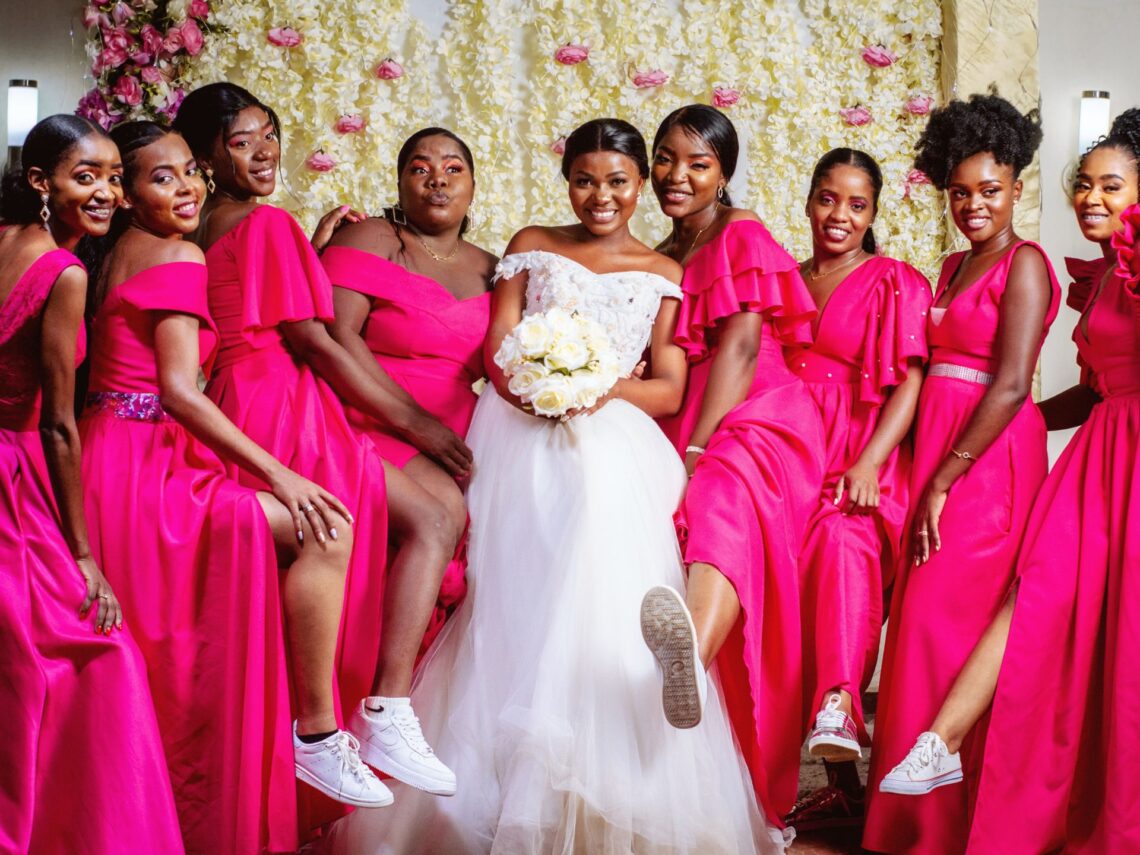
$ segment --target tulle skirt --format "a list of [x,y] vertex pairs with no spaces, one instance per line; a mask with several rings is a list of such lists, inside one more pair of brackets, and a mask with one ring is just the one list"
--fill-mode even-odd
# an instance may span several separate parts
[[562,423],[522,414],[489,389],[479,401],[468,440],[476,458],[470,491],[469,595],[425,659],[411,697],[429,742],[458,775],[458,792],[452,799],[429,796],[396,784],[396,806],[380,811],[359,811],[339,823],[332,838],[335,851],[359,853],[731,853],[780,851],[783,837],[765,826],[713,680],[703,723],[689,731],[674,730],[664,719],[656,664],[641,638],[638,613],[644,591],[656,584],[683,585],[681,562],[671,517],[685,486],[685,473],[671,445],[649,417],[624,401],[612,401],[594,415]]

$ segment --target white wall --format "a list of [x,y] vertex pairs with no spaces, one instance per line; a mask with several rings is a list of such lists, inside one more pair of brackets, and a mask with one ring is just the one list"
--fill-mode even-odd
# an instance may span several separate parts
[[[1098,89],[1110,91],[1113,116],[1129,107],[1140,106],[1140,73],[1135,62],[1140,45],[1140,0],[1039,0],[1040,70],[1044,140],[1041,151],[1043,211],[1040,240],[1054,264],[1064,286],[1069,281],[1064,272],[1064,257],[1095,258],[1100,249],[1082,238],[1062,186],[1062,173],[1077,156],[1077,128],[1081,90]],[[1067,388],[1078,381],[1074,345],[1070,338],[1078,313],[1063,305],[1047,340],[1042,356],[1042,391],[1045,397]],[[1054,460],[1073,432],[1067,431],[1050,435],[1050,455]]]

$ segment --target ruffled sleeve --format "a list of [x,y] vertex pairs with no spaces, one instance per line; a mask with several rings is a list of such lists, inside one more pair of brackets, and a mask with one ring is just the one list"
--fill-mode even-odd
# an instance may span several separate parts
[[1112,246],[1117,252],[1118,263],[1114,273],[1124,281],[1126,289],[1134,295],[1140,292],[1140,205],[1132,205],[1121,214],[1123,229],[1112,235]]
[[288,212],[270,205],[260,205],[235,228],[233,250],[241,287],[241,327],[244,333],[275,327],[281,323],[317,319],[330,322],[334,317],[331,284],[319,258],[299,225]]
[[909,360],[916,357],[924,362],[930,357],[926,336],[926,321],[932,301],[932,292],[928,280],[910,265],[893,259],[883,259],[890,264],[878,277],[876,317],[867,326],[867,338],[862,349],[862,358],[860,400],[875,405],[883,404],[889,390],[903,381],[907,374]]
[[1088,260],[1065,257],[1065,268],[1073,280],[1069,286],[1066,295],[1066,304],[1078,312],[1083,312],[1091,296],[1095,292],[1100,281],[1104,274],[1106,262],[1103,258]]
[[200,321],[199,336],[200,354],[205,372],[209,374],[218,340],[217,329],[209,312],[207,295],[208,269],[205,264],[194,262],[171,262],[147,268],[121,284],[113,292],[114,296],[126,304],[143,311],[174,312],[195,316]]
[[720,320],[742,311],[757,312],[772,321],[778,339],[783,345],[810,344],[812,340],[811,321],[816,314],[816,308],[799,274],[796,262],[773,238],[762,224],[753,220],[737,220],[728,224],[717,237],[699,249],[687,266],[682,285],[685,297],[679,316],[676,343],[685,350],[690,361],[699,361],[708,355],[707,333]]
[[521,272],[530,268],[533,260],[531,252],[521,252],[505,256],[497,263],[492,280],[493,283],[512,278]]
[[332,284],[349,289],[374,298],[385,299],[397,296],[404,287],[409,273],[402,267],[373,253],[348,247],[334,246],[326,249],[319,258]]

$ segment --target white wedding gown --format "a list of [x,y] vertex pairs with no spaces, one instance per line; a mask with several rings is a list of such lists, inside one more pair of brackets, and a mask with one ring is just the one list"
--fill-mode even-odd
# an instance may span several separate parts
[[[504,401],[488,386],[478,402],[467,441],[474,453],[474,470],[467,497],[471,517],[467,598],[424,659],[411,696],[429,743],[458,776],[458,793],[450,798],[431,796],[394,781],[395,805],[356,812],[334,825],[330,847],[341,853],[587,853],[690,854],[781,852],[784,839],[762,817],[713,680],[702,724],[690,730],[676,730],[664,720],[655,661],[641,638],[638,606],[651,585],[684,586],[672,516],[687,483],[678,454],[649,416],[624,400],[611,401],[592,415],[561,422],[525,414]],[[528,269],[527,314],[557,305],[592,317],[606,329],[628,375],[642,356],[662,297],[681,298],[680,288],[657,275],[643,272],[594,273],[572,260],[543,250],[503,258],[498,272],[505,278]]]

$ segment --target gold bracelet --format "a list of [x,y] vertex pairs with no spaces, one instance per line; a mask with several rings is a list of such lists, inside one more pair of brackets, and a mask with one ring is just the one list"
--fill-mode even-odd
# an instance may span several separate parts
[[951,453],[959,459],[965,460],[969,462],[974,462],[978,458],[967,451],[961,451],[951,448]]

